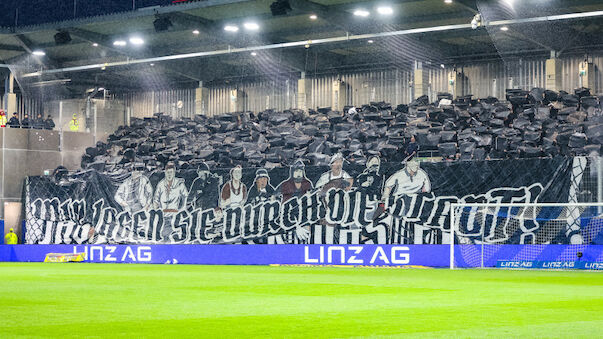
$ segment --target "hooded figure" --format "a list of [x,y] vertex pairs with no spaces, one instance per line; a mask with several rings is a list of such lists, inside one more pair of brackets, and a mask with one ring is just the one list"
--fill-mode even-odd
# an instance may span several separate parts
[[266,169],[257,169],[254,184],[250,189],[248,195],[248,202],[255,204],[269,200],[273,196],[275,191],[274,187],[270,183],[270,179],[268,173]]
[[384,179],[382,174],[379,173],[380,167],[380,158],[376,156],[371,156],[368,160],[366,164],[366,169],[359,175],[356,180],[357,188],[359,191],[363,191],[368,195],[370,200],[378,200],[381,193]]
[[338,154],[333,155],[330,161],[330,170],[322,174],[318,180],[316,184],[316,188],[324,188],[322,187],[328,184],[327,189],[332,187],[337,188],[346,189],[346,190],[350,189],[353,183],[353,179],[347,172],[343,170],[343,155],[340,153],[336,153]]
[[290,168],[290,178],[280,184],[277,190],[282,197],[282,202],[285,202],[293,197],[300,197],[313,188],[312,183],[306,178],[305,173],[305,166],[302,160],[297,160]]
[[203,210],[216,207],[218,203],[219,189],[223,179],[219,176],[211,173],[207,164],[203,162],[199,166],[197,170],[197,176],[194,180],[188,193],[187,204],[191,209],[201,209]]
[[242,206],[245,204],[247,197],[247,189],[246,185],[242,183],[242,167],[238,165],[230,170],[230,174],[231,180],[225,183],[221,190],[221,194],[220,207],[223,209],[230,207]]
[[16,234],[14,233],[14,229],[12,228],[10,228],[9,233],[8,232],[5,236],[5,244],[8,245],[14,245],[18,244],[18,238]]

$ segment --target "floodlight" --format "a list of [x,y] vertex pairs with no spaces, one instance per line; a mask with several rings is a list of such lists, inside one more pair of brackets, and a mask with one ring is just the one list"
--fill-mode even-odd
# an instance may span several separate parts
[[142,45],[144,44],[144,40],[142,38],[138,37],[132,37],[128,40],[134,45]]
[[377,8],[377,12],[382,15],[389,15],[393,14],[393,10],[392,7],[386,6],[381,6]]
[[370,12],[366,10],[362,9],[356,9],[353,14],[356,16],[364,17],[368,17],[370,14]]
[[257,23],[253,22],[247,22],[243,24],[243,25],[246,30],[252,30],[254,31],[259,29],[259,25]]

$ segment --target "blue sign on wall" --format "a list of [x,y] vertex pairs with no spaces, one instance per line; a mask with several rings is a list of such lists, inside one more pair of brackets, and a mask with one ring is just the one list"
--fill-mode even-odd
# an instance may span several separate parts
[[[341,265],[364,266],[408,266],[449,267],[450,249],[449,245],[243,245],[239,246],[235,245],[2,245],[0,249],[0,261],[25,262],[42,262],[48,253],[86,253],[87,262],[104,263],[196,264],[215,265],[268,265],[272,264],[291,265]],[[490,257],[486,262],[486,267],[545,268],[555,268],[559,269],[570,268],[601,269],[603,260],[603,245],[579,246],[581,245],[495,245],[497,249],[497,261]],[[530,252],[536,256],[528,260],[518,260],[517,254],[528,251],[527,246],[539,247]],[[582,251],[585,259],[578,264],[574,263],[575,259],[566,259],[567,253]],[[457,267],[475,267],[474,262],[456,261]],[[456,253],[467,251],[467,247],[462,249],[457,245]],[[544,246],[546,251],[540,250]]]

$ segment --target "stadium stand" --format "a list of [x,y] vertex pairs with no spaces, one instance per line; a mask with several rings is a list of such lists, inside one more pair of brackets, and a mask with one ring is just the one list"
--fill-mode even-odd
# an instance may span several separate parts
[[363,164],[370,155],[379,155],[386,161],[404,161],[404,148],[411,136],[415,136],[421,152],[451,160],[475,160],[566,156],[599,154],[603,140],[603,117],[601,113],[602,96],[591,96],[588,88],[578,88],[572,94],[535,88],[530,91],[508,89],[505,102],[495,98],[473,99],[471,95],[453,99],[449,93],[439,93],[437,102],[429,103],[427,96],[419,97],[408,105],[399,105],[394,108],[386,102],[372,102],[352,111],[348,106],[345,113],[325,108],[310,111],[306,114],[299,110],[230,113],[214,117],[197,115],[194,119],[185,118],[176,120],[159,112],[148,118],[132,120],[131,126],[122,126],[109,137],[107,143],[98,142],[96,146],[88,148],[81,162],[82,168],[110,172],[122,170],[130,163],[144,163],[148,170],[160,168],[169,161],[175,161],[181,169],[194,168],[204,161],[210,168],[228,168],[234,166],[271,168],[290,165],[298,158],[308,159],[311,165],[327,165],[331,155],[340,151],[349,162]]

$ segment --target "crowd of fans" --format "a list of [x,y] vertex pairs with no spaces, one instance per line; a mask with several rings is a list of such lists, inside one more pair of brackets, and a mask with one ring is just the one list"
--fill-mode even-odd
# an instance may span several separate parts
[[126,164],[144,163],[147,169],[162,168],[169,162],[174,162],[181,169],[207,164],[210,168],[229,168],[234,166],[271,168],[291,165],[299,158],[311,165],[328,165],[331,156],[340,152],[349,163],[364,164],[369,156],[378,155],[384,161],[402,161],[414,156],[440,157],[445,160],[476,160],[566,156],[600,154],[603,138],[603,117],[601,113],[603,97],[591,96],[589,90],[584,88],[576,89],[574,93],[556,92],[536,88],[530,91],[508,89],[505,102],[493,97],[478,99],[467,96],[454,99],[447,93],[440,93],[436,102],[431,103],[425,95],[408,104],[395,107],[383,102],[372,103],[357,107],[346,107],[342,113],[326,108],[305,112],[298,110],[231,113],[214,117],[198,116],[176,120],[157,112],[152,118],[134,119],[129,126],[121,126],[108,139],[107,143],[100,142],[94,147],[88,148],[82,160],[82,168],[90,167],[109,172],[127,168]]
[[50,114],[45,120],[42,114],[38,114],[36,118],[30,119],[27,113],[24,115],[22,120],[19,120],[18,113],[14,112],[11,118],[8,120],[6,113],[2,110],[0,110],[0,127],[20,128],[27,129],[39,129],[54,130],[55,124]]

